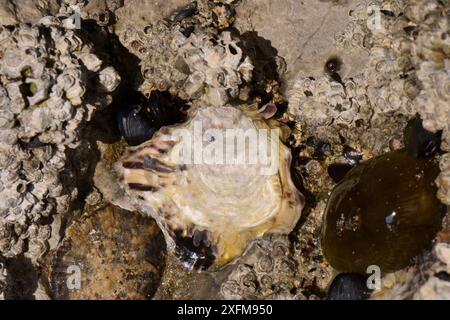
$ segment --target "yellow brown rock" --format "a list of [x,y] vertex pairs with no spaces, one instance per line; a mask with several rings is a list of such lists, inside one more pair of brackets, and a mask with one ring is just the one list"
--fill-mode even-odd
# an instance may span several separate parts
[[112,206],[108,206],[93,213],[85,214],[68,228],[65,237],[52,256],[51,269],[49,273],[49,280],[54,299],[151,299],[159,285],[164,271],[166,247],[163,235],[153,219],[146,217],[134,212],[129,212]]

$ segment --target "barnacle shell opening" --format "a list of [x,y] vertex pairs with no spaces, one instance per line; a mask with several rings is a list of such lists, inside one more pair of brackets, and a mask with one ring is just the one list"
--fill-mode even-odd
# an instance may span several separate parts
[[[244,111],[237,108],[226,107],[203,107],[193,110],[191,120],[183,124],[164,128],[155,134],[151,140],[139,146],[130,148],[118,167],[123,181],[139,208],[154,217],[165,232],[168,242],[189,268],[205,269],[213,265],[220,267],[240,256],[252,240],[268,233],[288,234],[292,230],[299,218],[304,204],[304,198],[294,185],[290,176],[291,155],[289,149],[281,143],[278,130],[270,128],[264,119],[264,115],[250,110]],[[262,151],[258,159],[250,159],[257,153]]]

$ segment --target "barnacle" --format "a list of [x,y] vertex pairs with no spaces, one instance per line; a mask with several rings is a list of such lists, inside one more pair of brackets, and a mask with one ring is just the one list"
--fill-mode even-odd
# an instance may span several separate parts
[[141,65],[142,75],[145,81],[139,88],[144,94],[149,95],[155,90],[168,91],[173,95],[185,100],[201,100],[210,105],[221,106],[235,99],[243,98],[252,76],[253,66],[250,60],[237,44],[237,40],[227,30],[219,34],[212,29],[204,29],[196,30],[189,35],[184,35],[178,27],[171,28],[168,24],[162,21],[158,21],[144,31],[129,27],[119,35],[121,42],[142,59]]
[[94,94],[98,95],[88,83],[105,87],[101,96],[106,96],[117,87],[120,78],[112,68],[103,68],[103,62],[94,54],[89,43],[81,40],[73,31],[62,28],[60,20],[43,19],[41,23],[33,25],[22,24],[7,28],[0,28],[0,54],[3,58],[0,63],[0,193],[3,200],[0,206],[0,229],[5,231],[0,233],[0,252],[3,256],[12,258],[24,252],[34,263],[47,252],[51,219],[45,219],[55,214],[63,214],[67,211],[71,203],[77,196],[77,189],[75,185],[66,184],[61,181],[61,175],[70,176],[71,172],[67,164],[75,159],[68,159],[66,151],[80,146],[81,130],[90,118],[95,107],[85,102]]
[[221,294],[226,299],[253,299],[256,297],[262,297],[266,299],[277,298],[293,299],[295,295],[294,293],[296,273],[296,263],[290,253],[291,247],[287,237],[273,235],[275,236],[265,237],[256,241],[249,249],[245,256],[241,258],[227,278],[221,285]]

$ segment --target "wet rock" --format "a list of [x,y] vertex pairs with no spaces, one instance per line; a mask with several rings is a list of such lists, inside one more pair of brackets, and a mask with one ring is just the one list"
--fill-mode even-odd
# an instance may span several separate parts
[[51,256],[51,265],[48,273],[53,299],[149,299],[153,297],[160,283],[165,266],[165,260],[166,248],[164,238],[155,221],[138,213],[125,211],[112,206],[108,206],[95,212],[85,214],[68,228],[65,237],[55,252]]

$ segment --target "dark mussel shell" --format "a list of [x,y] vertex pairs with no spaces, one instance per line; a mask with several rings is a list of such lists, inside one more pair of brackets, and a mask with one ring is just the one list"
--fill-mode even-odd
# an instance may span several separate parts
[[136,105],[130,105],[132,106],[127,106],[120,109],[117,115],[118,119],[118,125],[120,132],[125,139],[128,145],[135,146],[140,144],[150,139],[157,130],[158,128],[152,125],[144,113],[142,106]]
[[184,121],[185,115],[181,109],[185,104],[178,101],[173,101],[170,95],[159,92],[154,92],[148,100],[142,97],[136,97],[129,99],[133,102],[129,104],[122,104],[117,113],[117,117],[118,127],[121,134],[125,139],[128,145],[135,146],[143,143],[149,140],[157,130],[164,126],[170,125]]
[[327,170],[328,174],[332,179],[335,183],[339,183],[345,176],[353,167],[351,164],[341,163],[333,163],[328,166]]
[[441,141],[441,132],[434,133],[427,130],[423,127],[423,123],[421,118],[417,115],[416,117],[409,121],[407,125],[404,130],[404,142],[407,152],[411,155],[416,158],[426,158],[432,156],[439,148]]
[[145,110],[145,114],[152,125],[158,128],[174,124],[184,122],[186,114],[183,111],[186,106],[185,102],[178,99],[173,99],[169,93],[163,92],[154,92],[150,97],[146,105]]
[[366,300],[370,297],[372,290],[369,289],[367,285],[367,276],[355,273],[341,273],[335,277],[330,286],[328,290],[326,300]]

